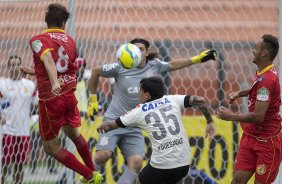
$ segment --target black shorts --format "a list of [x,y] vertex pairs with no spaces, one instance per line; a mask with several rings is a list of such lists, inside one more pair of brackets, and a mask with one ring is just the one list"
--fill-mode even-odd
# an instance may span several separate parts
[[170,169],[160,169],[154,168],[148,163],[140,172],[138,176],[139,180],[141,183],[142,184],[174,184],[179,181],[187,175],[189,170],[189,165],[181,167]]

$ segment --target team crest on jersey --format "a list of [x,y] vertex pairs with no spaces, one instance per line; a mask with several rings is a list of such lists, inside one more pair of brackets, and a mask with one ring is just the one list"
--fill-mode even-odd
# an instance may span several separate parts
[[102,135],[100,143],[101,146],[105,146],[108,145],[109,141],[109,139],[108,141],[109,137],[105,135]]
[[151,68],[150,68],[146,71],[145,72],[145,76],[148,77],[152,77],[154,74]]
[[262,101],[268,101],[269,97],[269,90],[267,88],[263,87],[259,89],[258,88],[257,95],[257,100]]
[[256,170],[257,174],[261,175],[265,174],[266,170],[265,166],[263,163],[262,165],[258,165]]
[[32,43],[32,49],[37,53],[40,51],[43,45],[41,41],[39,40],[34,40]]

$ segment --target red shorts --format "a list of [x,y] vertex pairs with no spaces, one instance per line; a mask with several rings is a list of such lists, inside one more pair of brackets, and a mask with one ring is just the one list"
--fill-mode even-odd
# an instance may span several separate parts
[[2,138],[2,148],[3,152],[2,159],[2,164],[8,164],[11,162],[21,163],[24,164],[28,163],[29,159],[29,155],[31,146],[30,140],[30,136],[18,136],[8,135],[4,134]]
[[77,105],[77,100],[73,91],[69,91],[69,92],[63,94],[52,99],[48,100],[39,100],[39,125],[40,133],[42,140],[47,141],[52,139],[58,136],[60,130],[63,125],[69,125],[74,128],[78,128],[81,124],[80,115]]
[[235,170],[255,171],[255,179],[260,182],[268,184],[273,182],[277,176],[282,155],[281,145],[282,141],[279,135],[271,138],[264,139],[256,138],[247,134],[243,133],[240,143],[240,145],[237,156],[235,162]]

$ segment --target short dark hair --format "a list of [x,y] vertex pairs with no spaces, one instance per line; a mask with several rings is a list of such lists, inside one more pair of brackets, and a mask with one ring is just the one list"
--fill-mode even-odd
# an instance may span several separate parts
[[270,59],[273,61],[277,54],[279,49],[279,43],[277,37],[276,37],[272,35],[264,34],[262,37],[263,42],[264,44],[264,48],[265,48],[269,51]]
[[12,58],[13,59],[18,59],[20,63],[19,62],[20,66],[22,62],[22,58],[20,56],[16,55],[12,55],[8,58],[8,62],[7,63],[9,67],[11,63]]
[[140,86],[143,90],[144,92],[148,92],[150,94],[151,98],[149,101],[151,101],[157,99],[158,99],[164,96],[165,92],[165,86],[163,80],[159,77],[150,77],[146,78],[143,78],[140,82]]
[[62,5],[57,3],[54,3],[49,5],[45,16],[45,22],[47,23],[47,27],[62,27],[64,22],[65,23],[66,23],[70,16],[70,14],[67,10],[65,6]]

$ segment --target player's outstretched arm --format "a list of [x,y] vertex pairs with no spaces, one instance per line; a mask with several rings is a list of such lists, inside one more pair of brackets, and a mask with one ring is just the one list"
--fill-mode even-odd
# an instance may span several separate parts
[[208,124],[209,123],[213,122],[213,121],[212,117],[208,109],[208,106],[205,99],[203,97],[199,96],[192,95],[194,96],[191,96],[189,100],[189,104],[193,106],[197,106],[201,111],[205,117]]
[[240,97],[244,97],[248,96],[249,89],[246,89],[248,90],[244,90],[235,92],[228,93],[227,97],[229,105],[230,104],[232,104],[236,99]]
[[89,116],[91,120],[94,121],[95,118],[94,117],[98,112],[98,107],[97,90],[99,82],[99,79],[101,75],[102,67],[100,66],[93,68],[92,71],[91,76],[88,82],[88,88],[90,93],[89,96],[89,100],[87,112],[88,118]]
[[203,97],[197,96],[191,96],[189,99],[189,104],[193,106],[197,106],[201,111],[205,117],[206,121],[207,121],[206,132],[206,138],[209,137],[209,139],[213,138],[215,135],[216,130],[214,126],[214,122],[211,115],[209,111],[208,105]]
[[35,71],[31,68],[26,66],[20,66],[20,70],[23,75],[29,75],[34,76],[35,75]]
[[227,108],[222,106],[217,110],[216,115],[218,118],[223,120],[230,121],[237,121],[243,123],[245,122],[250,123],[262,123],[264,119],[265,115],[269,105],[269,102],[267,101],[256,101],[255,106],[255,108],[253,112],[243,113],[241,114],[232,112],[231,110]]
[[217,54],[215,50],[205,50],[198,55],[191,58],[183,59],[175,59],[169,62],[169,71],[173,71],[176,70],[193,65],[193,64],[202,63],[203,63],[210,60],[216,60],[217,58]]

